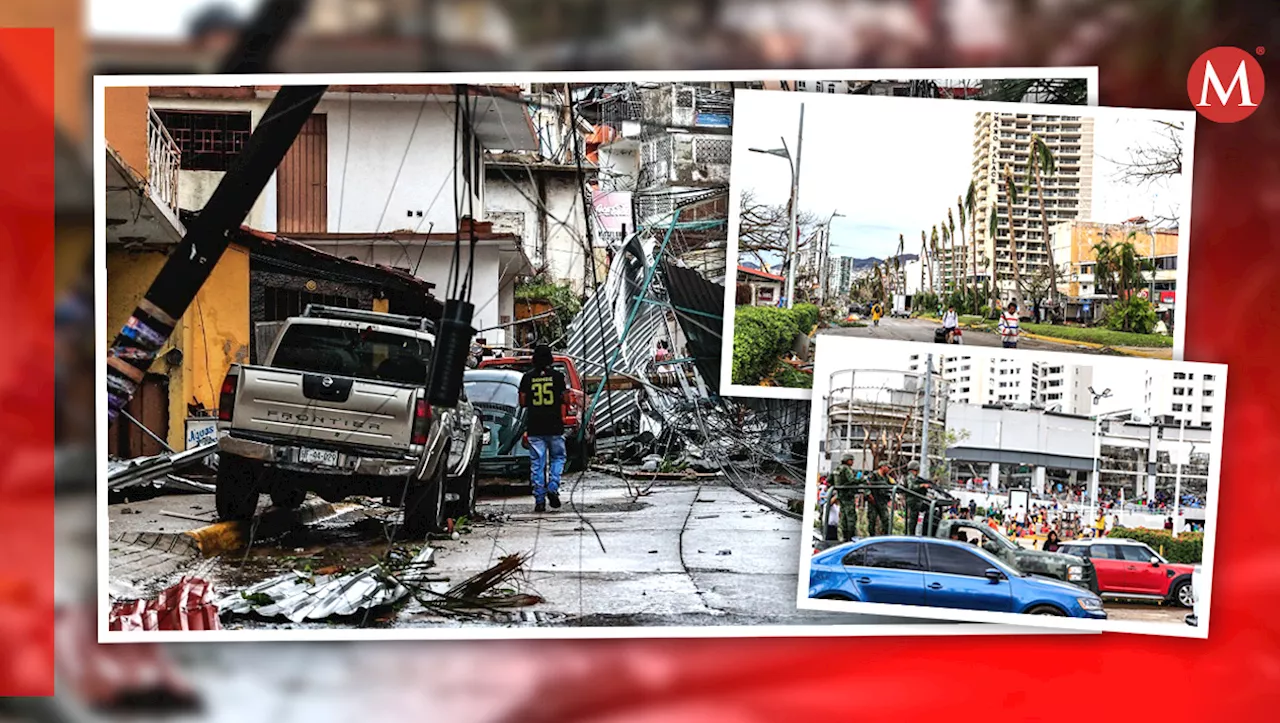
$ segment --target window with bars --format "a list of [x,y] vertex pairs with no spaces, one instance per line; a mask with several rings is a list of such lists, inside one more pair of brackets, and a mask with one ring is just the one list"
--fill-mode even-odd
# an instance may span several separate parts
[[363,308],[358,299],[339,295],[311,293],[306,291],[269,286],[264,287],[264,321],[281,321],[301,315],[308,304],[317,304],[356,309]]
[[252,131],[250,114],[246,112],[228,112],[161,110],[155,110],[181,151],[181,170],[216,171],[227,171],[235,159],[243,149]]

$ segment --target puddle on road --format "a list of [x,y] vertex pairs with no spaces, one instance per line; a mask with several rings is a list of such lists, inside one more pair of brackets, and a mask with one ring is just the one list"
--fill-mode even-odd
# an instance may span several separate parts
[[256,541],[251,548],[226,555],[217,563],[212,577],[224,590],[241,588],[291,570],[329,571],[331,567],[347,570],[361,569],[384,557],[390,548],[401,543],[387,541],[392,528],[379,519],[367,517],[351,523],[328,522],[309,526],[299,525],[276,538]]

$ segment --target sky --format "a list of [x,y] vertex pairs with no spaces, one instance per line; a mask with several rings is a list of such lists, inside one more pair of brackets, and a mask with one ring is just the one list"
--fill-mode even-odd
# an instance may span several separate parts
[[252,12],[263,0],[220,0],[216,3],[209,0],[91,0],[87,3],[89,32],[96,37],[126,37],[155,39],[164,38],[171,39],[185,37],[188,25],[193,16],[208,7],[220,4],[228,7],[243,17]]
[[[762,96],[763,92],[739,94],[735,114],[732,180],[735,193],[750,188],[759,202],[785,204],[789,194],[787,160],[746,150],[781,148],[783,136],[788,147],[795,151],[800,103],[805,101],[805,143],[801,151],[800,208],[823,219],[835,211],[843,215],[832,220],[832,256],[887,257],[896,251],[899,233],[905,235],[905,253],[920,253],[920,233],[945,220],[948,207],[952,209],[971,181],[973,124],[977,110],[973,101],[869,98],[843,95],[791,94]],[[1144,141],[1155,142],[1161,128],[1149,118],[1122,117],[1112,112],[1096,119],[1093,211],[1091,221],[1120,222],[1135,216],[1176,216],[1185,178],[1151,189],[1138,189],[1115,179],[1116,165],[1105,159],[1128,159],[1127,148]]]

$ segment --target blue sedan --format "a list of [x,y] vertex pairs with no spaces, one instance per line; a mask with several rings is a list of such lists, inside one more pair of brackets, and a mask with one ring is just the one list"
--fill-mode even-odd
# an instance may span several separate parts
[[1049,578],[1022,573],[977,547],[956,541],[914,537],[874,537],[851,542],[816,554],[811,560],[809,598],[910,605],[971,610],[1063,616],[1099,620],[1106,618],[1101,599],[1095,594],[1074,585]]

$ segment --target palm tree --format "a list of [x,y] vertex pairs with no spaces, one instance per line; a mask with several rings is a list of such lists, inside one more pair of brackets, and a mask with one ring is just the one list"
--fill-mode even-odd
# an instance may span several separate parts
[[977,265],[978,255],[976,229],[976,196],[977,190],[975,181],[971,179],[961,206],[961,224],[963,225],[964,214],[968,214],[970,221],[970,241],[973,245],[972,256],[973,286],[973,296],[975,307],[978,303],[978,280]]
[[[991,305],[993,310],[997,309],[999,300],[999,292],[998,287],[999,277],[996,253],[987,260],[990,283]],[[988,236],[992,241],[993,251],[999,252],[995,245],[998,222],[995,204],[991,203],[988,210],[988,219],[989,223]]]
[[895,285],[901,285],[900,293],[905,292],[906,281],[902,276],[902,262],[901,258],[903,254],[905,242],[904,235],[900,233],[899,238],[899,244],[894,259],[895,277]]
[[921,259],[922,263],[921,276],[921,287],[924,288],[924,282],[925,270],[928,269],[929,279],[929,289],[932,290],[934,285],[933,282],[932,269],[930,265],[926,232],[922,229],[921,233],[922,245]]
[[963,267],[957,266],[957,248],[955,242],[955,220],[950,208],[948,208],[948,216],[947,220],[948,228],[948,237],[950,244],[950,249],[952,276],[952,290],[953,294],[960,289],[960,271]]
[[[935,263],[938,263],[938,245],[939,235],[938,226],[934,225],[929,239],[930,253],[931,260]],[[938,276],[942,276],[942,269],[939,264],[938,272]],[[933,290],[935,294],[938,294],[938,290],[935,286]],[[935,281],[941,282],[941,279],[935,279]]]
[[1006,206],[1009,228],[1010,259],[1013,266],[1014,278],[1014,300],[1018,305],[1021,312],[1023,306],[1022,299],[1023,288],[1020,265],[1017,254],[1016,233],[1013,215],[1013,206],[1017,201],[1017,188],[1012,168],[1009,164],[1005,164],[1004,174],[1006,193]]
[[1048,300],[1055,300],[1058,292],[1057,288],[1056,269],[1053,254],[1053,246],[1050,240],[1043,186],[1043,177],[1053,175],[1056,171],[1056,163],[1053,153],[1039,135],[1033,133],[1030,140],[1028,166],[1028,180],[1033,178],[1036,186],[1042,226],[1042,239],[1045,247],[1049,269],[1049,279]]

